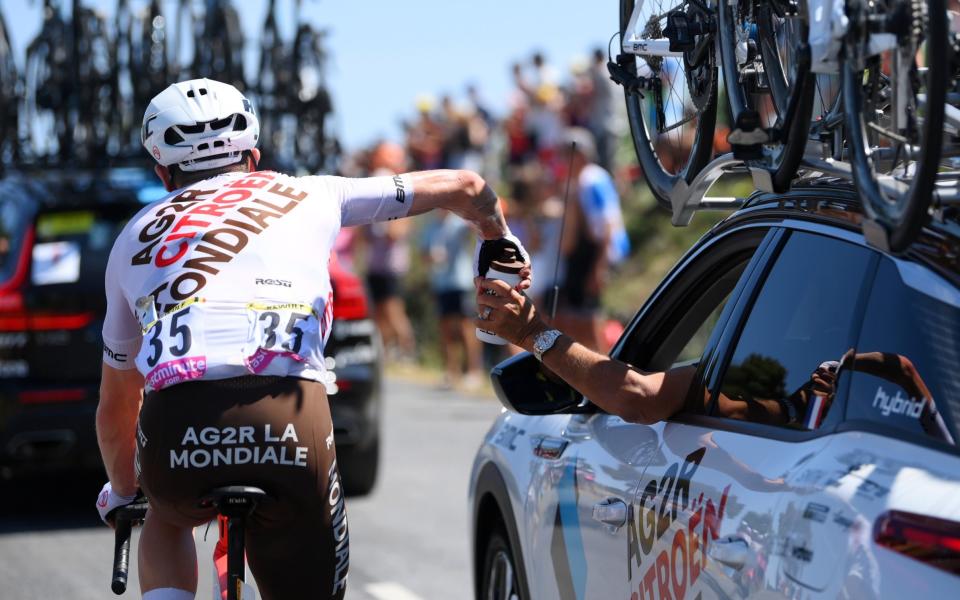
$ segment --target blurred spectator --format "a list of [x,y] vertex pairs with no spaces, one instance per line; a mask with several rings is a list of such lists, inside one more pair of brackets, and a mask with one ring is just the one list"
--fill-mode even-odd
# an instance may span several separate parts
[[467,371],[462,383],[472,388],[482,382],[480,341],[475,336],[473,318],[476,312],[474,298],[472,255],[473,241],[472,231],[463,219],[447,211],[438,211],[438,217],[430,223],[424,233],[422,248],[430,265],[430,284],[436,300],[440,321],[441,350],[445,365],[444,386],[449,387],[455,385]]
[[614,160],[617,138],[617,117],[619,108],[622,103],[622,92],[610,78],[607,68],[607,57],[604,49],[596,48],[593,54],[593,61],[589,70],[589,76],[591,81],[592,97],[587,126],[593,134],[596,141],[598,164],[609,172],[614,172]]
[[[531,253],[535,275],[529,294],[548,311],[557,295],[560,327],[594,349],[605,349],[615,331],[602,328],[599,318],[600,298],[611,266],[622,260],[629,249],[618,197],[611,176],[616,145],[626,129],[621,93],[606,73],[606,52],[597,48],[590,56],[571,60],[569,75],[562,80],[541,52],[511,67],[515,86],[504,117],[499,121],[474,84],[466,86],[464,97],[446,96],[437,104],[431,96],[419,96],[414,115],[402,121],[411,169],[442,167],[477,170],[507,198],[509,225]],[[468,379],[479,367],[480,350],[468,318],[472,316],[472,303],[457,297],[465,290],[472,293],[470,247],[462,245],[468,234],[454,216],[438,221],[425,235],[424,250],[430,259],[432,288],[442,316],[440,330],[448,384],[452,384],[466,371]],[[371,289],[382,270],[391,273],[382,287],[398,291],[400,279],[406,276],[406,254],[392,250],[406,241],[407,232],[395,230],[392,226],[368,233]],[[343,162],[358,165],[365,173],[379,167],[392,174],[404,167],[384,163],[385,157],[403,152],[382,144]],[[678,130],[662,136],[655,142],[665,165],[678,165],[689,145]],[[567,177],[570,140],[577,140],[565,226],[563,194]],[[671,119],[681,118],[688,107],[671,99],[664,108]],[[397,339],[395,345],[406,353],[402,334],[391,334],[388,324],[383,327],[384,339]],[[668,85],[681,85],[674,64],[665,67]]]
[[[623,222],[619,199],[611,175],[596,163],[597,152],[591,132],[581,128],[571,128],[565,131],[561,155],[565,164],[569,161],[573,183],[563,235],[563,255],[565,276],[561,286],[558,305],[557,326],[583,345],[597,351],[606,351],[599,312],[601,295],[608,279],[609,267],[622,261],[629,252],[629,243]],[[571,152],[571,143],[577,144]]]
[[[398,219],[391,221],[375,223],[366,228],[367,257],[367,282],[374,305],[374,317],[388,354],[410,360],[415,356],[416,346],[412,328],[407,315],[401,292],[402,280],[410,266],[408,241],[409,219]],[[395,175],[406,171],[406,155],[402,147],[394,143],[382,142],[374,149],[370,157],[370,169],[373,176]]]
[[[530,254],[533,270],[536,275],[527,293],[549,313],[550,305],[544,303],[550,296],[554,287],[554,277],[558,267],[557,258],[560,251],[560,235],[563,207],[561,199],[556,195],[545,171],[539,164],[532,162],[514,170],[511,185],[510,203],[506,213],[508,224],[513,232],[522,242]],[[558,277],[564,276],[561,270]]]
[[434,169],[442,166],[444,138],[443,127],[432,114],[435,107],[433,99],[427,96],[423,96],[417,100],[417,108],[419,115],[419,119],[407,127],[407,145],[410,152],[414,168],[418,170]]
[[486,104],[483,100],[478,89],[474,84],[469,84],[466,89],[468,98],[474,112],[481,118],[488,128],[492,128],[495,124],[495,120],[492,112],[488,109]]

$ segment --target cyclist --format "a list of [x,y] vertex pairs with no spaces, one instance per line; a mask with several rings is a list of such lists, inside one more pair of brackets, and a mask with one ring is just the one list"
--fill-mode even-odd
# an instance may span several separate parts
[[[464,171],[432,171],[362,179],[299,177],[257,171],[259,125],[251,103],[233,86],[203,78],[172,84],[152,100],[143,116],[142,143],[156,160],[155,170],[170,194],[140,211],[121,232],[112,249],[106,272],[107,310],[103,329],[104,363],[97,419],[98,441],[109,478],[97,501],[98,510],[107,522],[115,509],[131,502],[139,487],[151,503],[139,544],[139,575],[144,599],[175,600],[195,597],[197,566],[192,528],[213,518],[213,510],[198,508],[198,499],[215,487],[240,484],[262,487],[272,497],[249,519],[246,554],[264,599],[343,598],[349,556],[347,527],[325,386],[323,348],[330,331],[333,297],[326,264],[339,227],[391,220],[446,207],[471,223],[482,239],[524,250],[508,230],[495,194],[478,175]],[[527,267],[522,287],[530,285]]]

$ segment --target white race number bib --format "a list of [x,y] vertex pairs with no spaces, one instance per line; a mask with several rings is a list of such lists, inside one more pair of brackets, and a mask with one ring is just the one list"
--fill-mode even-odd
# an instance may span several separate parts
[[244,353],[246,366],[251,373],[258,374],[263,372],[277,356],[285,356],[304,363],[320,343],[320,323],[315,310],[310,304],[294,303],[249,303],[248,308],[248,316],[251,322],[250,341]]
[[203,322],[203,300],[193,299],[175,308],[161,317],[144,325],[144,338],[135,361],[138,368],[145,377],[145,389],[150,390],[159,390],[178,383],[202,378],[207,371],[207,360],[203,327],[191,325]]

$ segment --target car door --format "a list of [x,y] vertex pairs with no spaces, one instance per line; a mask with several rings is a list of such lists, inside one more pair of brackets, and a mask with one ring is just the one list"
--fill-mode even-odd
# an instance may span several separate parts
[[[596,413],[571,416],[562,434],[556,439],[546,440],[554,447],[564,447],[567,458],[559,473],[556,508],[549,547],[553,574],[561,600],[602,599],[630,596],[630,582],[638,577],[638,572],[631,502],[648,464],[663,464],[661,446],[665,424],[643,425],[628,423],[612,415]],[[757,247],[764,240],[765,230],[757,229],[709,244],[710,251],[694,252],[667,280],[637,317],[613,352],[618,358],[634,364],[640,359],[649,366],[659,361],[684,362],[694,369],[709,336]]]
[[[798,538],[778,509],[785,497],[799,492],[793,475],[829,444],[826,435],[843,416],[835,390],[812,384],[814,374],[852,347],[876,258],[860,246],[807,232],[780,230],[764,264],[754,272],[755,279],[741,296],[705,360],[704,388],[692,392],[687,411],[671,419],[663,430],[663,465],[649,465],[634,502],[638,544],[645,562],[632,583],[637,598],[745,598],[749,596],[781,597],[776,572],[767,572],[787,554],[804,566],[830,554],[816,538]],[[708,402],[704,414],[699,409],[702,402]]]
[[956,542],[960,524],[960,453],[957,448],[960,407],[960,291],[944,279],[912,261],[881,256],[854,351],[847,353],[837,385],[846,392],[846,419],[840,432],[831,435],[832,443],[787,481],[800,492],[787,496],[777,511],[796,542],[812,550],[807,556],[786,552],[781,559],[781,586],[799,595],[811,591],[833,598],[900,598],[921,594],[928,598],[957,596],[960,585],[956,567],[960,549]]

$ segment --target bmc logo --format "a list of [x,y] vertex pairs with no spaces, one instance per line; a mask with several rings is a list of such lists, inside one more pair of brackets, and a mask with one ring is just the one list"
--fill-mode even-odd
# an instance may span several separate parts
[[396,201],[402,204],[405,203],[405,191],[403,182],[402,178],[398,174],[392,178],[396,188],[396,195],[395,197]]
[[110,348],[104,344],[104,353],[110,358],[119,362],[127,362],[127,354],[122,353],[118,353],[114,351]]
[[288,280],[273,279],[263,278],[256,278],[254,282],[258,285],[269,285],[287,287],[292,287],[292,282]]

